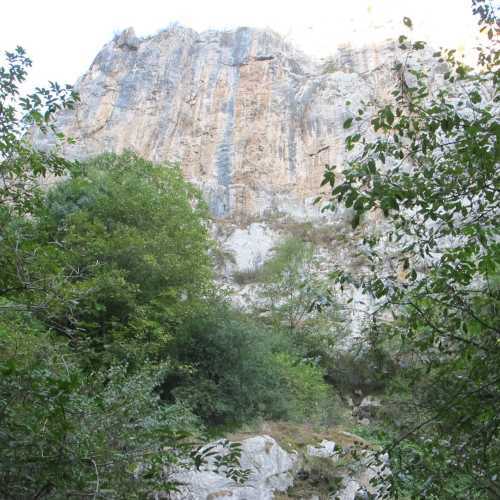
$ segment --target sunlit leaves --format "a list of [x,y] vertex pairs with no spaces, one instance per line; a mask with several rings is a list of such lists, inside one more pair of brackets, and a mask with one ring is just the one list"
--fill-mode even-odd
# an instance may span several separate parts
[[2,177],[0,188],[0,203],[20,213],[31,212],[36,204],[40,202],[40,194],[37,188],[38,177],[50,174],[57,176],[68,170],[72,164],[56,153],[38,151],[32,147],[29,141],[29,132],[37,130],[43,133],[53,133],[57,141],[64,141],[64,135],[57,131],[53,122],[57,111],[67,108],[72,110],[79,98],[69,85],[63,86],[51,81],[48,88],[37,87],[33,93],[24,96],[20,96],[20,87],[26,78],[28,69],[32,63],[22,48],[18,46],[14,52],[6,52],[7,67],[0,67],[0,173]]

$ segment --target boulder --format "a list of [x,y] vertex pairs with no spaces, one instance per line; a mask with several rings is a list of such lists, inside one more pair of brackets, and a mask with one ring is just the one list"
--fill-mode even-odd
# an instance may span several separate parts
[[[286,493],[293,485],[296,480],[299,485],[301,497],[312,500],[319,493],[314,478],[308,473],[304,474],[304,464],[308,462],[308,456],[319,460],[327,467],[331,463],[332,476],[338,477],[341,481],[339,489],[328,498],[332,500],[363,500],[376,497],[385,491],[385,485],[374,485],[369,482],[375,477],[384,478],[389,474],[388,455],[378,456],[371,450],[361,450],[358,461],[342,466],[338,461],[341,452],[335,442],[323,439],[318,445],[310,445],[300,454],[296,452],[286,452],[270,435],[259,435],[241,441],[240,467],[249,473],[248,479],[241,485],[225,475],[223,471],[217,471],[212,457],[203,470],[181,470],[168,477],[181,483],[180,492],[167,494],[159,492],[154,496],[156,500],[164,499],[175,500],[216,500],[220,499],[243,500],[272,500],[279,493]],[[224,454],[223,447],[217,448],[217,441],[207,446],[216,446],[214,450]]]
[[338,460],[339,456],[339,451],[338,447],[335,442],[326,440],[322,440],[322,442],[317,446],[308,445],[306,451],[307,455],[312,457],[329,458],[333,460]]
[[194,470],[181,471],[175,474],[172,478],[183,484],[179,493],[170,495],[174,500],[210,500],[230,498],[232,500],[271,500],[275,491],[285,492],[293,483],[293,479],[298,460],[297,453],[286,453],[271,436],[264,435],[250,438],[242,441],[242,451],[240,461],[240,466],[250,472],[248,480],[242,485],[237,483],[224,475],[224,473],[211,470],[209,463],[207,470],[198,471]]

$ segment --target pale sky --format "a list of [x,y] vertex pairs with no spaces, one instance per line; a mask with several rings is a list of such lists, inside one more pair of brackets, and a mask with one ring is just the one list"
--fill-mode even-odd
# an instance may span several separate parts
[[438,47],[443,45],[456,48],[470,47],[477,31],[476,22],[471,13],[471,0],[210,0],[88,0],[79,2],[68,0],[8,0],[2,4],[0,23],[0,52],[11,50],[17,45],[24,46],[34,63],[30,75],[30,86],[43,85],[50,79],[62,83],[74,83],[88,68],[101,47],[116,33],[132,25],[139,36],[151,35],[175,22],[199,31],[210,29],[228,29],[243,26],[270,28],[280,33],[306,53],[322,58],[333,53],[339,44],[349,42],[355,45],[399,35],[404,32],[402,18],[408,15],[414,22],[414,37],[426,40]]

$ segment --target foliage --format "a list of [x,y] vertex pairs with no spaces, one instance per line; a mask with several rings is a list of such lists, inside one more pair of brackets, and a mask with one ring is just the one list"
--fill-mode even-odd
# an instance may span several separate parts
[[[341,204],[354,209],[353,226],[359,225],[368,211],[382,214],[392,223],[384,236],[368,236],[365,241],[371,248],[372,274],[357,282],[345,273],[338,273],[340,283],[351,281],[376,298],[380,306],[375,313],[372,334],[398,340],[400,351],[396,354],[412,389],[403,413],[403,421],[391,446],[393,495],[404,494],[412,498],[498,498],[500,491],[498,471],[500,467],[500,357],[499,290],[497,285],[500,257],[498,213],[500,180],[498,164],[499,154],[498,94],[499,56],[496,44],[498,33],[496,11],[484,0],[474,0],[474,10],[480,17],[479,24],[489,41],[479,52],[478,64],[473,69],[457,59],[453,49],[434,52],[435,63],[426,67],[417,54],[427,50],[423,41],[412,42],[405,35],[399,38],[402,60],[393,67],[397,80],[391,100],[374,112],[368,103],[344,123],[345,128],[358,127],[346,140],[346,148],[352,156],[338,176],[333,166],[325,171],[324,184],[331,186],[331,198],[327,207],[332,209]],[[436,67],[446,67],[440,81]],[[386,322],[388,311],[396,320]],[[370,126],[377,135],[367,134]],[[384,247],[391,247],[391,253],[383,252]]]
[[287,328],[291,331],[303,325],[309,314],[313,309],[316,301],[325,296],[325,288],[319,276],[318,269],[319,262],[314,255],[314,249],[312,245],[297,238],[289,238],[281,243],[275,248],[273,257],[264,264],[261,271],[262,279],[264,283],[263,298],[274,324]]
[[284,329],[288,331],[290,341],[295,355],[304,361],[321,366],[328,373],[337,356],[339,340],[345,335],[344,320],[341,308],[328,288],[328,282],[323,276],[312,243],[295,238],[289,238],[275,248],[273,257],[262,266],[260,273],[262,284],[261,300],[264,313],[263,318],[275,328],[279,330]]
[[5,237],[0,243],[3,248],[2,282],[6,284],[5,295],[33,310],[50,327],[75,341],[82,340],[95,350],[111,349],[115,355],[126,356],[121,347],[131,341],[148,342],[147,348],[152,352],[161,348],[180,322],[210,293],[212,274],[204,206],[197,191],[184,181],[179,169],[153,165],[129,152],[122,155],[103,155],[81,165],[80,170],[74,170],[71,178],[57,185],[46,195],[45,206],[36,219],[13,219],[6,226]]
[[279,352],[274,357],[274,362],[277,368],[280,389],[286,397],[286,418],[290,421],[329,424],[338,410],[335,406],[337,402],[331,389],[324,381],[323,370],[315,364],[302,360],[285,352]]
[[[0,497],[5,498],[60,498],[92,496],[96,498],[142,498],[155,488],[169,489],[175,487],[175,482],[163,477],[162,465],[172,465],[188,458],[193,447],[183,446],[181,438],[188,437],[187,431],[194,431],[197,425],[195,417],[182,407],[161,405],[155,390],[164,369],[147,365],[139,374],[129,376],[125,366],[115,366],[101,373],[86,374],[82,372],[75,354],[61,339],[52,335],[28,316],[12,312],[3,316],[0,325],[0,426],[2,438],[0,442]],[[139,468],[151,472],[138,481]]]
[[230,442],[214,451],[193,441],[190,432],[200,424],[184,405],[162,402],[159,390],[173,363],[169,341],[185,320],[207,308],[207,297],[212,295],[211,267],[204,206],[197,191],[184,181],[178,169],[155,166],[132,154],[104,155],[74,168],[71,177],[47,192],[44,208],[38,207],[29,219],[3,212],[4,230],[2,244],[2,309],[25,311],[24,319],[7,318],[0,332],[2,373],[0,418],[7,445],[1,456],[6,498],[89,496],[111,498],[142,498],[154,491],[175,491],[179,486],[171,474],[181,467],[202,467],[209,456],[214,466],[236,481],[244,481],[247,475],[238,467],[239,448]]
[[[163,494],[178,490],[179,485],[173,475],[178,469],[205,467],[206,461],[235,481],[244,481],[248,474],[238,466],[240,446],[224,441],[214,450],[198,443],[199,420],[183,405],[162,402],[158,389],[170,369],[168,340],[185,318],[202,309],[213,290],[205,207],[198,192],[182,179],[179,169],[154,165],[132,154],[104,155],[80,165],[61,158],[56,152],[37,152],[29,143],[30,134],[52,132],[57,140],[65,140],[52,124],[55,111],[74,106],[78,96],[70,89],[51,82],[49,89],[36,89],[33,94],[20,98],[19,88],[31,63],[20,47],[7,57],[9,69],[0,68],[0,296],[0,497],[5,498],[144,498],[159,490]],[[66,174],[70,176],[47,192],[39,188],[40,177]]]
[[0,67],[0,205],[3,210],[9,209],[22,213],[31,212],[40,201],[41,191],[36,187],[39,178],[49,175],[62,175],[72,164],[55,152],[44,152],[36,150],[30,143],[28,131],[32,128],[43,133],[51,131],[60,142],[65,140],[64,135],[57,131],[53,123],[53,115],[59,110],[74,107],[79,98],[69,85],[63,87],[51,81],[48,88],[36,88],[34,92],[25,96],[21,96],[19,87],[25,81],[28,69],[32,63],[22,47],[17,47],[14,52],[6,52],[7,67]]
[[386,349],[381,348],[379,341],[373,344],[352,346],[348,349],[335,350],[324,363],[326,371],[326,379],[344,396],[356,395],[359,399],[365,395],[383,392],[391,378],[399,371],[396,363]]
[[230,310],[226,304],[218,302],[184,323],[171,343],[170,352],[178,364],[166,378],[162,388],[165,399],[186,403],[210,425],[235,425],[258,417],[273,418],[286,418],[294,414],[299,418],[313,417],[314,404],[319,405],[325,394],[321,370],[301,363],[291,354],[283,354],[292,350],[290,339],[265,325],[256,323],[239,313]]

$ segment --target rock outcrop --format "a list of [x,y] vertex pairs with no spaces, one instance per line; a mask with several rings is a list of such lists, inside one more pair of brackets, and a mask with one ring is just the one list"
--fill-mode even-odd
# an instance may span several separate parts
[[[100,51],[90,68],[75,85],[81,96],[81,102],[74,111],[66,111],[59,114],[57,126],[65,133],[75,138],[77,144],[66,146],[66,155],[75,158],[83,158],[107,151],[134,150],[146,158],[159,162],[180,162],[186,177],[200,186],[205,193],[214,215],[265,214],[276,211],[300,217],[318,213],[312,202],[318,194],[325,164],[341,164],[344,153],[344,120],[350,116],[345,104],[348,99],[355,111],[361,100],[383,99],[389,90],[394,74],[389,70],[398,54],[394,43],[355,50],[343,46],[326,62],[316,61],[297,50],[272,31],[242,28],[232,31],[208,31],[201,34],[177,25],[141,40],[131,28],[118,35]],[[53,144],[51,137],[38,135],[33,139],[38,146],[49,147]]]
[[[217,471],[208,463],[204,470],[182,470],[170,477],[179,483],[180,492],[167,495],[159,492],[153,496],[158,500],[165,498],[177,500],[213,500],[217,499],[250,500],[271,500],[275,498],[302,498],[309,500],[324,498],[335,500],[357,500],[372,498],[383,491],[383,481],[377,487],[370,483],[373,478],[385,478],[388,474],[387,457],[378,460],[374,452],[366,449],[359,450],[360,458],[356,460],[348,459],[351,447],[343,448],[332,441],[324,440],[321,443],[307,446],[305,451],[285,451],[275,439],[268,435],[257,435],[241,441],[240,467],[248,473],[248,479],[242,483],[238,483],[227,477],[223,471]],[[299,489],[295,492],[294,487],[295,482],[301,483]],[[344,463],[339,463],[340,457],[344,457]]]
[[[319,61],[305,55],[272,31],[243,28],[230,31],[210,31],[199,33],[177,25],[149,37],[139,39],[132,29],[125,30],[103,47],[88,70],[75,85],[82,98],[76,109],[63,111],[58,115],[56,127],[76,140],[76,144],[66,144],[63,152],[67,157],[82,159],[108,151],[118,152],[129,149],[154,162],[179,162],[187,179],[201,188],[218,223],[214,225],[216,240],[220,243],[219,262],[220,281],[234,290],[233,299],[238,306],[246,307],[255,301],[258,285],[235,286],[234,273],[253,271],[270,257],[276,244],[292,234],[290,223],[315,222],[310,232],[322,233],[321,242],[314,236],[316,250],[323,258],[325,276],[331,269],[330,264],[348,266],[360,275],[366,268],[361,230],[356,235],[350,231],[351,208],[324,215],[313,202],[319,194],[325,164],[342,166],[345,159],[345,120],[357,111],[362,101],[381,105],[388,97],[397,76],[392,69],[400,54],[395,42],[358,49],[342,46],[327,61]],[[367,305],[359,290],[345,297],[351,305],[352,332],[360,332]],[[46,150],[55,144],[54,137],[34,132],[34,145]],[[361,225],[373,232],[381,225],[376,215]],[[424,51],[418,58],[428,58]],[[369,111],[364,119],[369,125]],[[351,101],[351,112],[345,104]]]
[[285,492],[293,483],[293,479],[299,456],[295,453],[286,453],[271,436],[264,435],[248,438],[241,443],[241,453],[240,464],[241,468],[249,472],[249,477],[242,485],[226,477],[223,473],[210,470],[195,471],[195,470],[179,472],[173,478],[183,485],[178,493],[171,496],[178,500],[213,500],[221,498],[230,498],[234,500],[271,500],[274,496],[274,492]]

